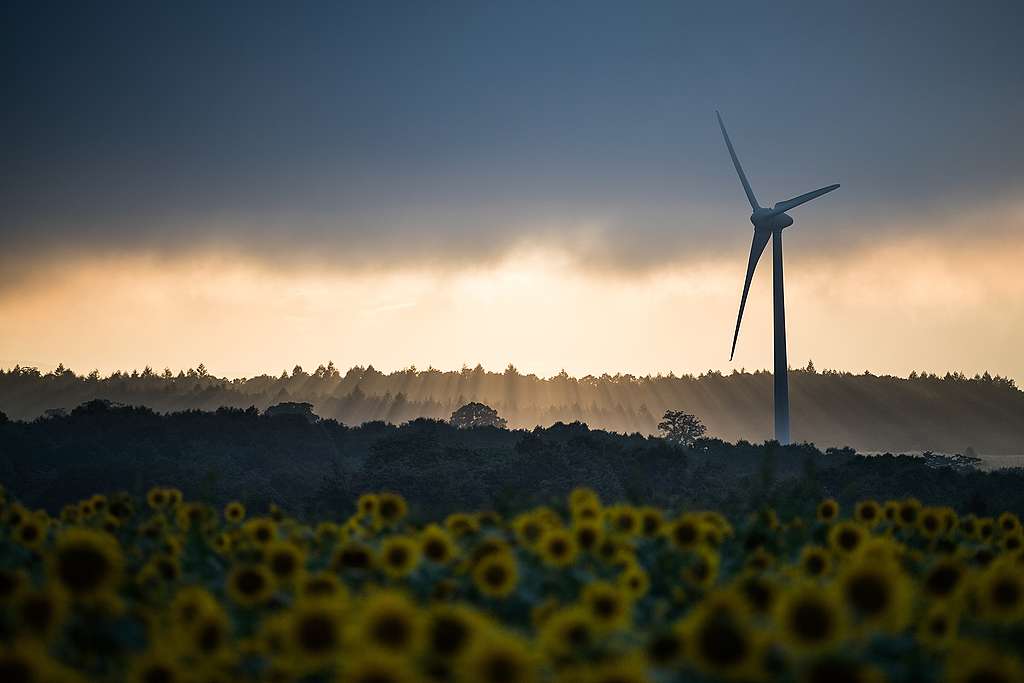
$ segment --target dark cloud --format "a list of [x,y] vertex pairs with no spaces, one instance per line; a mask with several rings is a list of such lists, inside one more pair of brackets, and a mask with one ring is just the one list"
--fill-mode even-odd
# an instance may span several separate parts
[[0,266],[8,283],[43,262],[96,252],[145,251],[178,255],[219,248],[282,264],[318,260],[354,268],[428,262],[480,262],[525,245],[558,245],[597,265],[630,269],[742,250],[748,228],[744,201],[714,124],[712,110],[720,107],[763,204],[838,181],[843,189],[800,211],[797,225],[815,226],[805,244],[821,249],[889,237],[894,217],[944,216],[1011,195],[1024,184],[1024,85],[1019,3],[932,2],[822,7],[820,3],[693,8],[680,3],[507,4],[310,5],[303,11],[244,3],[52,7],[36,4],[4,9],[4,51],[12,78],[3,119],[4,152],[0,157]]

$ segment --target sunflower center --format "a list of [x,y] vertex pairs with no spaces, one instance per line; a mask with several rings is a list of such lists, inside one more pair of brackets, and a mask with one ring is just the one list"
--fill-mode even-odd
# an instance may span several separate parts
[[144,683],[173,683],[175,679],[174,671],[162,664],[155,664],[146,669],[142,674],[141,679]]
[[424,545],[424,553],[431,561],[438,561],[444,559],[447,554],[447,549],[445,544],[439,539],[429,539]]
[[401,649],[406,645],[411,636],[410,626],[407,620],[398,615],[382,615],[373,624],[371,630],[374,641],[394,649]]
[[833,624],[831,615],[825,606],[815,601],[804,601],[795,605],[791,612],[790,621],[790,626],[794,634],[805,642],[815,642],[826,640],[831,633]]
[[727,668],[733,667],[743,662],[749,654],[749,644],[747,639],[730,618],[723,616],[714,616],[700,629],[697,640],[699,649],[702,656],[716,667]]
[[851,605],[861,613],[868,616],[876,616],[884,612],[890,602],[891,596],[888,584],[878,576],[867,574],[862,574],[851,579],[847,586],[846,595]]
[[942,565],[933,569],[926,578],[925,585],[930,594],[941,597],[949,595],[956,587],[960,579],[960,572],[954,567],[947,565]]
[[326,615],[320,614],[311,614],[303,617],[300,621],[298,628],[298,641],[303,650],[309,653],[318,654],[331,651],[337,643],[337,631],[334,621]]
[[215,651],[220,647],[223,641],[223,635],[222,630],[218,624],[213,622],[208,622],[200,627],[198,634],[197,641],[198,646],[201,651],[207,653]]
[[1018,583],[1008,578],[997,580],[993,586],[991,593],[993,601],[996,605],[1005,608],[1013,608],[1019,604],[1021,597],[1021,592]]
[[104,554],[95,548],[85,545],[74,545],[60,551],[58,557],[58,574],[61,580],[72,592],[79,593],[89,592],[100,586],[108,576],[112,568]]
[[408,551],[403,547],[394,547],[389,550],[387,557],[389,564],[395,567],[402,567],[407,563],[409,556]]
[[670,662],[678,656],[681,650],[681,644],[679,639],[670,634],[660,634],[653,639],[648,646],[647,651],[650,658],[653,662],[661,664]]
[[236,580],[236,585],[239,591],[244,595],[250,596],[259,594],[264,589],[265,583],[264,577],[258,572],[250,570],[245,570],[239,574]]
[[497,564],[493,564],[488,566],[483,574],[483,578],[486,584],[490,586],[497,587],[504,585],[508,576],[506,569],[501,565]]
[[522,671],[519,661],[514,658],[502,653],[494,653],[486,659],[483,665],[484,676],[484,680],[490,683],[513,683],[521,678]]
[[461,650],[469,636],[469,630],[462,620],[452,617],[441,616],[435,621],[431,635],[431,640],[433,651],[446,657],[453,655]]
[[694,543],[697,537],[697,531],[695,525],[688,523],[684,523],[676,526],[673,533],[674,538],[679,545],[684,546]]

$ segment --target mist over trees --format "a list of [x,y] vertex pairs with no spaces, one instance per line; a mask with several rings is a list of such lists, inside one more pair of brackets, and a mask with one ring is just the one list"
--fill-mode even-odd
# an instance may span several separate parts
[[[260,411],[281,403],[310,403],[316,415],[352,426],[375,421],[399,424],[419,417],[446,419],[467,403],[478,402],[494,408],[512,429],[581,421],[595,428],[624,433],[657,434],[660,416],[671,409],[700,416],[710,435],[729,441],[741,439],[757,442],[771,437],[772,375],[765,371],[656,376],[608,375],[574,378],[563,372],[549,378],[520,373],[511,365],[502,373],[489,372],[480,367],[451,371],[407,369],[389,373],[358,366],[341,373],[331,362],[308,372],[299,366],[275,376],[228,379],[215,376],[203,365],[184,371],[144,369],[116,372],[104,377],[95,371],[83,375],[61,366],[50,372],[18,367],[0,372],[0,410],[15,420],[31,420],[47,414],[56,415],[96,398],[132,405],[144,405],[158,412],[254,407]],[[980,375],[913,373],[907,377],[816,370],[811,364],[789,375],[794,438],[824,447],[850,446],[863,451],[963,451],[969,446],[979,453],[1022,453],[1024,442],[1024,393],[1007,377]]]

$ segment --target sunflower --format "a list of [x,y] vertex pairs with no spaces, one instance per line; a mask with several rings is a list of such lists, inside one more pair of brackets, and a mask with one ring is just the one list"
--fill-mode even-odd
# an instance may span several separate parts
[[336,575],[327,571],[320,571],[309,575],[304,575],[300,578],[298,592],[299,596],[303,598],[344,600],[347,596],[347,591]]
[[644,596],[648,591],[650,587],[650,579],[646,571],[637,563],[631,561],[618,576],[616,580],[617,585],[628,593],[632,599],[636,600]]
[[337,604],[330,600],[319,599],[314,601],[304,600],[295,605],[285,616],[283,623],[283,633],[285,640],[285,648],[297,658],[301,670],[307,671],[323,667],[337,657],[342,647],[343,639],[343,630],[342,613]]
[[404,498],[400,495],[396,493],[381,493],[378,497],[378,502],[374,517],[377,522],[386,526],[394,525],[406,515],[407,511],[407,504]]
[[855,506],[854,515],[854,519],[865,526],[872,527],[879,523],[883,517],[883,510],[881,505],[876,501],[871,499],[858,502]]
[[225,520],[236,525],[244,520],[246,512],[244,505],[237,501],[231,501],[225,507],[223,513]]
[[520,639],[509,634],[490,632],[484,637],[477,639],[467,653],[460,659],[457,672],[460,680],[476,683],[530,683],[537,678],[536,663],[527,644]]
[[697,548],[690,555],[688,563],[683,572],[683,578],[690,584],[705,589],[714,584],[717,578],[720,560],[717,553],[705,548]]
[[685,631],[685,624],[678,623],[672,626],[655,630],[649,637],[644,646],[645,657],[650,667],[657,668],[666,668],[678,666],[686,653],[688,640]]
[[170,614],[172,623],[176,629],[187,629],[194,625],[201,615],[218,609],[217,601],[206,589],[200,586],[187,586],[177,591],[170,605]]
[[448,515],[445,520],[444,526],[450,533],[457,537],[461,537],[479,531],[479,521],[472,515],[460,512]]
[[42,545],[46,539],[47,529],[47,523],[33,516],[24,518],[14,531],[14,539],[20,544],[26,547],[37,551]]
[[273,575],[263,565],[241,565],[232,569],[227,579],[227,592],[233,601],[242,606],[249,607],[258,605],[268,600],[275,590]]
[[768,552],[762,547],[758,547],[754,552],[749,554],[744,564],[747,570],[759,572],[764,572],[773,566],[775,559],[773,555]]
[[977,539],[984,541],[988,541],[993,537],[996,528],[994,520],[987,517],[977,519]]
[[538,641],[541,651],[551,658],[556,660],[577,654],[584,655],[595,645],[598,635],[598,630],[591,612],[582,606],[576,605],[556,611],[545,620],[539,630]]
[[845,629],[844,613],[838,597],[835,592],[827,590],[812,583],[805,583],[794,587],[781,596],[774,611],[775,631],[787,647],[798,652],[816,652],[828,649],[840,641]]
[[841,555],[847,556],[857,551],[865,539],[865,533],[862,526],[847,521],[838,523],[830,528],[828,536],[829,544],[835,551]]
[[921,507],[921,502],[914,498],[908,498],[899,502],[895,521],[898,526],[905,528],[914,528],[917,523]]
[[424,556],[429,562],[442,565],[447,564],[455,557],[457,549],[454,542],[448,532],[436,524],[431,524],[424,529],[420,537],[420,545]]
[[80,528],[72,528],[61,533],[57,538],[55,551],[50,555],[50,575],[66,588],[72,597],[80,599],[95,598],[114,588],[120,579],[123,562],[121,549],[116,539],[106,532]]
[[246,537],[253,543],[261,547],[268,544],[277,537],[277,524],[274,520],[264,517],[258,517],[247,520],[244,524],[243,530]]
[[51,584],[42,589],[28,589],[19,591],[14,600],[12,612],[18,633],[22,633],[48,641],[63,624],[68,612],[68,595],[58,584]]
[[572,533],[578,548],[582,551],[587,552],[591,552],[597,548],[603,539],[604,535],[603,525],[597,521],[577,518],[574,522],[572,529]]
[[544,563],[550,567],[562,568],[572,565],[576,558],[578,551],[574,536],[567,530],[560,528],[546,530],[540,540],[537,549]]
[[750,628],[749,614],[740,600],[730,593],[724,592],[707,597],[687,620],[686,632],[688,644],[688,652],[699,668],[709,674],[731,678],[742,677],[750,671],[755,661],[756,646],[754,634]]
[[944,514],[941,509],[932,507],[926,507],[920,511],[916,525],[918,532],[922,534],[925,538],[933,539],[945,532],[946,522],[944,518]]
[[1015,622],[1024,618],[1024,572],[1015,562],[1004,560],[992,562],[979,578],[977,585],[977,594],[982,614],[991,620],[1008,623]]
[[405,577],[415,569],[419,562],[421,549],[417,540],[411,537],[395,535],[384,540],[379,551],[380,565],[381,569],[392,578],[397,579]]
[[121,526],[121,520],[117,517],[111,514],[107,514],[103,519],[100,526],[105,531],[113,535],[117,533]]
[[197,502],[190,502],[178,506],[175,512],[176,520],[179,528],[186,531],[192,529],[200,529],[210,520],[215,517],[215,512],[205,505]]
[[860,561],[844,569],[837,581],[837,586],[844,602],[850,611],[866,626],[876,629],[880,628],[895,632],[901,630],[909,620],[910,602],[909,585],[898,565],[894,563],[882,562]]
[[153,509],[158,510],[163,508],[168,505],[169,499],[167,491],[161,488],[151,488],[146,495],[147,504]]
[[593,489],[586,487],[577,487],[571,491],[568,497],[569,507],[574,510],[586,505],[600,505],[600,500],[598,495]]
[[840,509],[838,502],[830,498],[822,501],[818,504],[816,511],[816,517],[820,522],[829,523],[833,521],[838,517]]
[[501,598],[507,597],[514,591],[518,582],[518,570],[516,561],[510,553],[503,552],[489,554],[477,563],[473,570],[473,581],[479,591],[487,596]]
[[350,540],[345,542],[334,551],[331,562],[332,569],[337,572],[346,572],[350,571],[363,572],[369,571],[374,567],[375,559],[372,550],[360,541]]
[[685,551],[690,550],[699,545],[704,535],[705,524],[696,515],[685,515],[668,525],[666,532],[670,541],[677,549]]
[[141,572],[145,577],[149,577],[165,583],[170,583],[178,580],[181,575],[181,569],[179,559],[175,556],[161,553],[156,555],[148,562]]
[[1021,530],[1021,523],[1017,515],[1011,512],[1004,512],[998,516],[996,523],[1002,534],[1011,534]]
[[355,639],[360,647],[368,647],[396,654],[409,654],[417,650],[423,635],[423,626],[421,617],[414,604],[402,594],[394,591],[380,591],[369,596],[360,607],[356,621],[352,626]]
[[597,627],[604,631],[613,630],[625,627],[631,619],[632,607],[632,601],[626,592],[606,581],[594,581],[585,586],[581,599],[581,604],[585,606]]
[[478,613],[466,606],[440,604],[433,607],[427,615],[425,630],[427,648],[431,656],[444,659],[451,659],[459,656],[466,651],[472,642],[484,629],[485,621]]
[[379,501],[377,494],[367,493],[361,495],[358,499],[356,504],[357,514],[369,518],[373,518],[376,514]]
[[631,535],[638,532],[640,528],[640,516],[637,510],[631,506],[623,505],[618,505],[606,509],[606,516],[608,520],[609,526],[614,532],[626,535]]
[[799,566],[802,573],[809,577],[819,577],[828,574],[831,568],[831,557],[829,553],[826,549],[819,546],[808,545],[803,547],[799,561]]
[[1005,553],[1009,554],[1013,554],[1024,548],[1024,533],[1018,530],[1004,536],[1000,542],[1000,545]]
[[928,610],[920,621],[917,631],[917,639],[926,646],[936,649],[945,649],[956,640],[958,629],[958,613],[946,604],[937,603]]
[[513,521],[513,530],[518,543],[524,547],[529,548],[533,548],[540,540],[545,530],[545,525],[536,514],[530,513],[526,513],[516,517]]
[[761,615],[770,614],[779,595],[779,587],[768,575],[756,573],[748,573],[739,577],[735,584],[735,588],[751,612]]
[[342,533],[341,528],[337,523],[329,521],[322,521],[317,524],[314,533],[316,543],[321,546],[329,546],[337,542],[342,539]]
[[202,658],[210,658],[224,652],[228,646],[231,634],[230,621],[218,604],[212,608],[205,610],[189,628],[184,631],[186,648],[190,652]]
[[967,569],[960,561],[950,558],[944,558],[938,560],[928,568],[920,582],[920,586],[925,596],[932,600],[951,600],[957,597],[966,585]]
[[305,570],[306,558],[302,550],[290,541],[274,540],[266,545],[264,549],[264,562],[278,584],[287,584],[295,580]]

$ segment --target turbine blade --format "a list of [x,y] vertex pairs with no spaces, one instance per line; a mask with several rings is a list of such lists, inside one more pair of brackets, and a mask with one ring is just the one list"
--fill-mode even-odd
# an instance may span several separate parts
[[746,177],[727,132],[719,112],[715,112],[727,147],[736,171],[746,194],[753,211],[759,208],[756,198]]
[[760,257],[773,233],[769,230],[756,230],[753,235],[743,291],[738,314],[730,356],[730,361],[732,361],[736,345],[741,322],[753,274]]
[[839,188],[840,184],[833,184],[801,195],[782,202],[776,203],[772,211],[768,216],[774,216],[790,210],[795,207],[810,201],[820,196]]

